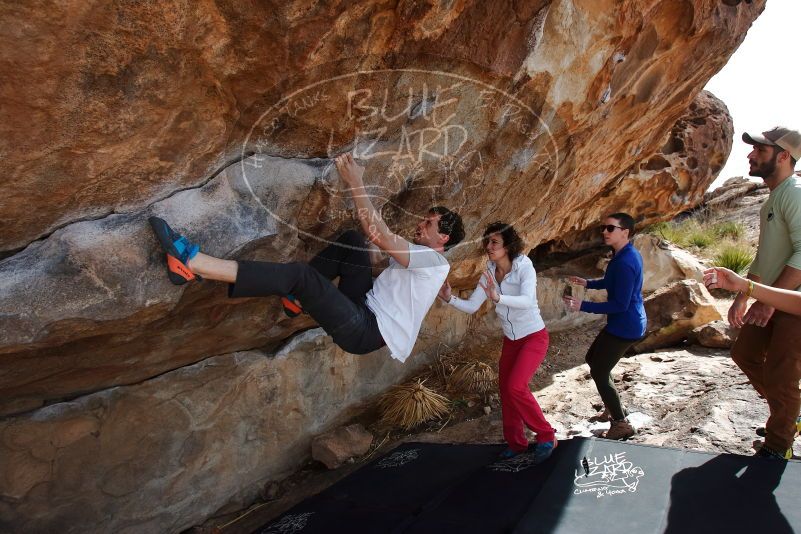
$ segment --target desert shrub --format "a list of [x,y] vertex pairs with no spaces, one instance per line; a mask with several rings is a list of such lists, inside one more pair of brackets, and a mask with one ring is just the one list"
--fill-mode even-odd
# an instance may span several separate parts
[[713,264],[719,266],[727,268],[739,274],[744,274],[751,264],[754,258],[754,254],[751,248],[746,245],[737,243],[730,243],[722,246],[713,259]]
[[697,228],[689,231],[686,237],[687,244],[703,249],[709,246],[715,242],[715,236],[707,228]]
[[670,226],[671,226],[669,222],[659,222],[651,225],[645,228],[644,232],[650,234],[658,236],[662,236],[666,232],[670,232]]
[[386,423],[402,427],[407,430],[425,422],[440,418],[449,412],[449,400],[440,394],[424,385],[424,379],[407,384],[395,386],[386,394],[382,397],[379,403],[383,413],[382,420]]
[[[671,221],[654,224],[645,231],[651,234],[658,236],[680,247],[687,248],[694,247],[701,250],[702,254],[708,257],[710,253],[715,252],[717,248],[712,246],[724,242],[736,242],[744,237],[745,229],[741,223],[729,221],[712,224],[701,218],[689,218],[678,222]],[[703,253],[704,249],[712,249]]]
[[726,221],[724,222],[720,222],[713,225],[713,233],[720,238],[729,238],[735,240],[742,238],[744,236],[745,230],[744,226],[740,223],[732,221]]
[[652,224],[652,225],[645,229],[645,233],[646,233],[660,237],[665,240],[678,245],[678,233],[676,230],[676,224],[664,222]]
[[668,222],[658,223],[649,228],[648,232],[661,237],[666,240],[678,246],[683,247],[696,246],[702,248],[708,246],[713,240],[707,237],[707,233],[703,227],[696,221],[692,219],[686,219],[679,222],[672,221]]
[[682,229],[681,223],[665,222],[661,222],[650,226],[646,231],[648,233],[660,237],[665,240],[680,246],[685,246],[688,244],[685,239],[684,233]]
[[486,394],[496,388],[496,381],[497,377],[492,367],[485,363],[479,361],[475,361],[460,365],[455,369],[450,378],[449,383],[455,390],[471,393]]

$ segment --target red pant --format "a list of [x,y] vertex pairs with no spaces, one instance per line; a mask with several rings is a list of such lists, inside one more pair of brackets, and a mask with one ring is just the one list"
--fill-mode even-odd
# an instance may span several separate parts
[[537,443],[553,441],[555,437],[554,430],[545,418],[540,407],[529,389],[529,382],[546,355],[549,342],[548,330],[544,329],[514,341],[504,337],[502,353],[499,363],[499,381],[504,437],[511,449],[517,452],[525,451],[529,445],[525,434],[524,426],[537,433]]

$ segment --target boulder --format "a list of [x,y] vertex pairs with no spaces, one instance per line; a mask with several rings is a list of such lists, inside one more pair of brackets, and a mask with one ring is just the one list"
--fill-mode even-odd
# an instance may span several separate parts
[[[116,215],[69,225],[0,263],[0,414],[17,413],[57,400],[118,385],[135,383],[211,356],[256,347],[275,347],[294,332],[312,325],[308,317],[290,321],[283,315],[278,299],[227,299],[226,285],[207,282],[175,287],[165,277],[164,257],[147,222],[148,216],[157,214],[200,245],[205,253],[220,257],[286,261],[296,256],[301,245],[296,231],[277,221],[298,210],[324,167],[318,161],[296,162],[263,157],[260,168],[246,171],[246,166],[233,165],[200,188],[179,192],[139,213]],[[262,217],[263,210],[269,210],[278,218]]]
[[[163,5],[142,13],[127,3],[93,12],[87,22],[58,16],[59,4],[44,17],[20,6],[0,12],[11,28],[24,19],[27,30],[65,49],[108,49],[108,73],[94,80],[110,91],[83,95],[97,107],[83,108],[80,121],[117,122],[118,129],[101,137],[84,122],[73,124],[59,149],[49,144],[46,157],[13,148],[3,163],[24,174],[8,196],[0,196],[0,236],[9,255],[0,264],[0,414],[14,414],[109,387],[135,383],[212,356],[257,347],[273,349],[294,333],[314,325],[307,318],[285,319],[276,299],[227,300],[224,284],[204,283],[178,289],[165,280],[163,258],[145,222],[149,215],[161,215],[213,255],[234,259],[305,260],[352,223],[352,205],[331,168],[330,156],[354,148],[367,167],[367,181],[391,227],[405,236],[432,204],[448,204],[465,217],[469,239],[446,255],[452,264],[451,283],[457,289],[473,288],[484,264],[478,249],[482,227],[501,216],[515,223],[530,247],[590,233],[597,244],[596,222],[607,212],[624,208],[641,219],[668,218],[697,202],[731,147],[733,127],[722,102],[699,90],[735,48],[765,2],[724,8],[717,2],[701,0],[574,10],[571,3],[531,1],[523,13],[501,15],[474,7],[453,11],[444,20],[433,6],[413,15],[402,31],[364,56],[373,69],[334,59],[331,41],[309,44],[315,34],[334,39],[353,15],[331,4],[318,7],[338,30],[293,36],[306,10],[282,11],[269,16],[292,18],[280,40],[270,19],[232,6],[207,17],[208,28],[192,17],[174,22],[192,34],[210,37],[209,28],[226,29],[221,35],[243,37],[211,48],[204,43],[181,43],[204,58],[204,68],[181,70],[200,59],[182,48],[181,69],[166,65],[157,25],[147,24]],[[326,55],[334,62],[287,70],[285,82],[273,85],[247,62],[237,76],[219,72],[221,57],[250,57],[255,63],[296,54],[274,52],[288,42]],[[199,71],[214,89],[205,106],[180,100],[198,94],[183,87]],[[229,125],[233,147],[211,156],[219,140],[206,134],[207,120]],[[53,19],[67,25],[102,24],[80,44],[65,28],[46,26]],[[219,90],[237,100],[240,120],[217,116]],[[429,50],[429,39],[454,43],[453,58],[410,54]],[[410,30],[419,15],[443,25],[425,36]],[[522,39],[503,22],[524,19],[537,39]],[[465,28],[477,28],[494,45],[478,53],[479,40],[466,39]],[[123,101],[114,89],[129,64],[134,65]],[[132,115],[139,117],[141,128],[116,141]],[[359,27],[384,36],[379,15]],[[27,55],[29,71],[43,76],[60,69],[35,69],[36,55]],[[68,112],[55,98],[49,117],[62,120]],[[137,32],[107,30],[138,19]],[[0,92],[25,87],[35,76],[2,87]],[[78,94],[87,88],[68,77],[62,82]],[[187,111],[185,121],[161,123],[179,110]],[[147,60],[135,53],[144,42],[153,43]],[[659,153],[670,165],[640,164]],[[65,62],[98,59],[65,53]],[[202,110],[208,112],[201,129],[192,126]],[[50,196],[41,201],[45,173]],[[55,120],[50,131],[55,136],[64,123]],[[552,316],[564,314],[556,298]],[[174,129],[191,128],[185,140]],[[515,54],[491,52],[499,45]],[[17,40],[14,50],[25,50],[25,41]],[[100,141],[115,148],[92,149]],[[210,157],[221,159],[205,172]],[[723,19],[731,31],[718,31]],[[212,48],[223,56],[205,57]],[[365,0],[363,9],[379,9]],[[33,144],[28,133],[19,142]]]
[[315,324],[307,318],[284,318],[276,298],[227,300],[225,285],[206,282],[177,288],[165,280],[163,257],[145,223],[149,215],[161,215],[215,256],[239,260],[305,261],[353,221],[351,201],[331,169],[331,157],[352,149],[364,164],[370,193],[393,229],[405,236],[431,205],[446,204],[463,214],[469,238],[449,254],[454,288],[472,288],[484,265],[478,246],[484,225],[501,217],[515,224],[531,247],[549,243],[599,242],[595,226],[604,213],[625,209],[642,221],[668,219],[698,202],[731,148],[733,128],[723,103],[700,90],[727,61],[765,5],[765,0],[729,5],[716,0],[592,0],[383,4],[370,0],[244,4],[227,0],[209,3],[93,1],[87,3],[7,2],[0,6],[0,46],[4,120],[0,122],[0,158],[7,181],[0,197],[0,488],[0,523],[14,531],[179,532],[234,503],[246,503],[268,483],[307,459],[310,440],[355,401],[373,396],[432,358],[439,344],[462,340],[470,319],[438,304],[430,311],[411,359],[401,366],[384,351],[355,358],[305,341],[292,350],[304,365],[287,365],[282,345]]
[[[309,457],[312,440],[340,413],[362,404],[392,385],[404,366],[381,351],[368,355],[354,356],[341,351],[317,328],[298,336],[275,354],[249,351],[214,357],[135,385],[116,387],[43,408],[33,413],[0,419],[0,523],[4,532],[51,532],[57,524],[60,532],[180,532],[223,509],[241,509],[254,500],[270,482],[283,479]],[[351,451],[364,451],[369,445],[369,438],[355,431]]]
[[737,330],[732,328],[727,321],[719,320],[696,328],[691,334],[690,339],[702,346],[712,348],[731,348],[737,335]]
[[634,351],[640,353],[660,348],[673,346],[687,339],[695,328],[721,319],[720,313],[716,309],[713,298],[704,286],[695,280],[681,280],[656,291],[645,299],[645,309],[648,320],[645,339],[634,346]]
[[737,200],[750,193],[758,189],[765,189],[768,187],[762,182],[747,179],[742,177],[734,177],[728,179],[719,187],[712,191],[708,192],[704,195],[704,206],[711,209],[717,208],[728,207]]
[[[0,25],[21,30],[0,36],[0,48],[9,51],[0,61],[6,117],[0,126],[4,173],[11,178],[0,199],[0,251],[12,253],[74,222],[139,211],[179,190],[199,187],[241,155],[256,152],[293,159],[317,157],[354,146],[358,136],[377,148],[381,139],[404,145],[400,124],[405,124],[409,146],[429,135],[408,162],[428,153],[443,153],[433,137],[461,143],[456,132],[478,134],[486,186],[522,184],[516,195],[537,191],[538,205],[505,215],[536,214],[534,222],[548,212],[555,238],[580,222],[596,197],[614,191],[624,173],[643,160],[680,190],[651,195],[654,206],[686,191],[691,172],[673,177],[661,160],[649,160],[708,80],[724,65],[764,6],[765,0],[730,6],[718,0],[529,0],[517,3],[475,2],[388,5],[370,0],[347,4],[331,1],[249,5],[230,0],[189,6],[173,0],[89,2],[80,6],[50,0],[43,3],[5,3],[0,10]],[[479,164],[466,158],[464,149],[454,160],[434,163],[444,172]],[[458,128],[443,129],[452,110],[458,111]],[[437,124],[424,135],[420,119],[428,123],[438,108]],[[725,153],[709,144],[698,148],[725,160]],[[379,72],[384,81],[365,80],[364,72]],[[424,71],[451,74],[427,80]],[[570,214],[565,224],[553,227],[555,218]],[[585,210],[559,210],[569,205],[583,205]],[[253,135],[269,134],[262,144]]]
[[351,458],[362,456],[368,452],[373,440],[372,434],[359,424],[353,424],[345,427],[341,427],[316,437],[312,440],[312,458],[326,465],[327,469],[335,469]]
[[643,258],[643,293],[649,294],[675,281],[689,279],[693,279],[699,282],[703,282],[703,271],[705,267],[696,257],[684,250],[662,240],[655,236],[646,234],[638,234],[633,238],[633,243]]

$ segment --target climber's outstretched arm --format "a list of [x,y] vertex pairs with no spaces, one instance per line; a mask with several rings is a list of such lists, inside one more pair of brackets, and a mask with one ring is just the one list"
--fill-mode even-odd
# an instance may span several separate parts
[[352,196],[356,209],[356,214],[362,229],[368,239],[382,250],[386,252],[405,268],[409,266],[409,251],[410,243],[390,230],[379,213],[375,208],[365,190],[363,180],[364,168],[357,164],[350,153],[338,156],[335,160],[336,167],[342,179]]

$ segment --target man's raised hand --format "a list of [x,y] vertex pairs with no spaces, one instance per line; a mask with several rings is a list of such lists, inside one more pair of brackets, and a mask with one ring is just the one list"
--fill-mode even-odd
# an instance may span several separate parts
[[347,187],[351,189],[363,186],[363,176],[365,168],[356,163],[351,153],[347,153],[337,156],[334,160],[338,173]]

